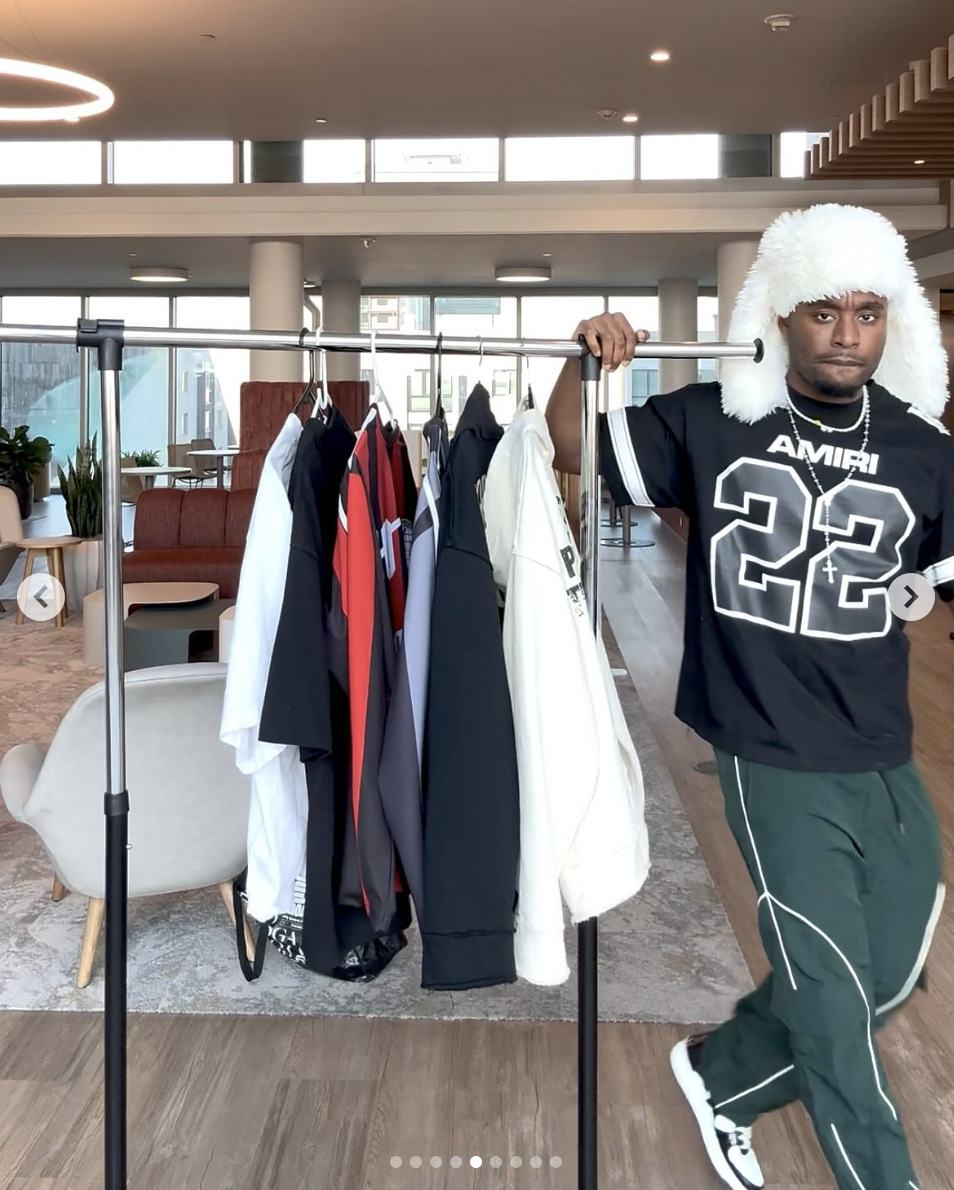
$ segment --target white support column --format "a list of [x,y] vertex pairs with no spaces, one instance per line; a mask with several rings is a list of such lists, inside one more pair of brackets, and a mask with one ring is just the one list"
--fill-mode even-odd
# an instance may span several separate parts
[[[698,282],[693,279],[663,279],[658,284],[660,340],[664,342],[693,342],[698,340]],[[698,377],[698,361],[694,359],[661,359],[659,363],[659,392],[666,393],[696,382]]]
[[[332,333],[356,333],[360,332],[361,284],[356,280],[342,280],[326,281],[321,282],[322,314],[322,330]],[[335,381],[360,380],[361,358],[359,353],[329,353],[327,357],[327,372],[329,380]]]
[[[299,241],[277,240],[254,240],[250,245],[250,324],[252,330],[297,331],[302,328],[304,271],[303,264],[303,244]],[[303,355],[295,352],[279,351],[252,351],[250,365],[251,380],[294,381],[302,379],[304,370]]]
[[[754,240],[727,241],[719,245],[717,256],[718,326],[718,338],[727,342],[733,309],[739,293],[757,254],[758,242]],[[717,364],[717,373],[721,373],[721,364]]]
[[755,259],[759,243],[755,240],[727,241],[719,246],[717,257],[718,323],[719,338],[723,341],[727,340],[733,307],[748,273]]

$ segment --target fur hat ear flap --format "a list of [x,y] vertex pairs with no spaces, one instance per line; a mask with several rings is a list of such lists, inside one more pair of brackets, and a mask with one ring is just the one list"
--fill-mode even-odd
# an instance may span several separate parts
[[763,342],[764,352],[761,362],[743,358],[728,358],[721,362],[722,409],[726,414],[746,423],[753,423],[774,409],[785,406],[787,396],[788,348],[778,325],[765,274],[754,267],[748,274],[734,309],[728,337],[731,343],[754,343],[758,339]]
[[928,416],[938,419],[943,413],[946,403],[948,382],[948,359],[938,327],[938,317],[920,286],[915,283],[907,293],[889,302],[887,340],[882,360],[874,379],[894,395],[912,405]]

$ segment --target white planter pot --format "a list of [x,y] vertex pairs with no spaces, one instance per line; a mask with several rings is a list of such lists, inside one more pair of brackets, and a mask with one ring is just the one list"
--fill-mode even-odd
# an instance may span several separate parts
[[91,539],[63,549],[67,604],[71,615],[82,614],[84,596],[103,586],[104,581],[103,566],[103,539]]

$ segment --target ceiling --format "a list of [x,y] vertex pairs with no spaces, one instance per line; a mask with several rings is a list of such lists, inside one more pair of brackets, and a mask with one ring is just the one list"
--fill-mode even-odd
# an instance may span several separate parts
[[[722,236],[701,234],[639,235],[594,234],[561,236],[491,236],[381,237],[367,250],[360,239],[349,237],[314,237],[305,240],[305,278],[339,277],[360,279],[365,288],[414,288],[423,282],[435,288],[494,286],[493,266],[532,263],[552,266],[553,279],[548,291],[562,285],[601,291],[616,287],[655,287],[661,276],[696,277],[702,286],[716,285],[716,250]],[[129,288],[129,266],[157,264],[188,266],[191,283],[176,292],[188,292],[203,288],[248,290],[249,242],[241,237],[133,241],[128,239],[45,239],[14,238],[3,240],[1,284],[4,290],[81,290]],[[154,292],[154,287],[139,285],[136,292]]]
[[944,44],[923,51],[921,58],[844,119],[833,132],[812,149],[810,176],[817,178],[855,178],[954,177],[954,37],[953,33]]
[[[772,33],[763,22],[780,0],[673,0],[652,5],[616,0],[587,5],[575,0],[486,0],[473,4],[415,0],[383,5],[379,0],[209,0],[0,0],[0,54],[71,68],[105,81],[118,96],[114,111],[76,126],[2,125],[2,137],[296,139],[318,135],[342,137],[571,134],[631,130],[595,115],[601,107],[638,112],[642,132],[771,132],[793,129],[824,130],[949,36],[949,5],[933,0],[799,0],[788,4],[798,17],[789,33]],[[63,93],[5,79],[0,86],[0,104],[62,101]],[[670,64],[651,65],[648,53],[662,45],[673,54]]]

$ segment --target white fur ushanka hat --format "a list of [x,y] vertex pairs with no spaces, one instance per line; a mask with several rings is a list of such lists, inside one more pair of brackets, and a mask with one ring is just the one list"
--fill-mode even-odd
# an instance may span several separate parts
[[908,255],[905,239],[888,220],[870,209],[838,204],[825,204],[782,215],[765,230],[756,257],[735,305],[727,340],[742,343],[762,340],[765,354],[760,364],[748,359],[726,359],[721,363],[722,407],[726,414],[751,424],[787,402],[788,349],[777,323],[778,316],[788,317],[799,303],[842,297],[851,292],[871,292],[886,298],[888,303],[886,347],[874,380],[898,398],[937,419],[947,401],[948,363],[937,316],[923,291]]

